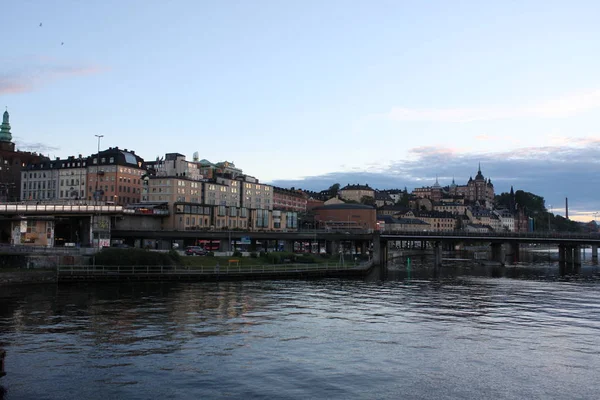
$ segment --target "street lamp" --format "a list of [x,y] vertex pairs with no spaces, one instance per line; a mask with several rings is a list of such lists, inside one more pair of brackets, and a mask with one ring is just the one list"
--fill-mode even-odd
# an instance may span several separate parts
[[96,175],[95,192],[96,202],[98,201],[99,197],[98,187],[99,181],[99,173],[100,159],[99,155],[100,147],[100,139],[105,135],[95,135],[96,138],[97,136],[97,144],[98,142],[97,149],[97,154],[96,171]]
[[[104,135],[95,135],[97,138],[97,151],[96,174],[95,193],[96,201],[96,205],[98,205],[99,195],[98,187],[99,183],[99,175],[100,159],[99,155],[100,147],[100,140]],[[100,249],[100,237],[101,237],[99,229],[101,222],[101,208],[98,211],[98,219],[96,224],[96,228],[98,229],[97,235],[98,249]]]

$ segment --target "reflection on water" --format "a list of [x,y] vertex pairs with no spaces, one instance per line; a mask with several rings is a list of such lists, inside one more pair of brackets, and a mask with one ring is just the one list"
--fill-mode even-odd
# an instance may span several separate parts
[[498,399],[597,398],[598,388],[596,372],[600,367],[600,276],[598,266],[586,261],[578,274],[561,275],[551,254],[539,253],[511,267],[489,267],[457,262],[434,271],[427,259],[413,258],[409,272],[403,259],[388,269],[387,280],[358,281],[352,280],[277,281],[217,283],[155,283],[3,287],[0,296],[0,343],[7,351],[7,376],[0,381],[5,391],[3,399],[208,398],[333,398]]

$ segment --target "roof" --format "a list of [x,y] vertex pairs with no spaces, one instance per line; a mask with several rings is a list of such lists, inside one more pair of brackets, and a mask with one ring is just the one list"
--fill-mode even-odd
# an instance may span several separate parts
[[374,198],[377,200],[392,201],[394,201],[393,200],[388,193],[376,191],[375,194]]
[[363,185],[358,184],[352,185],[349,184],[339,190],[366,190],[373,191],[375,190],[368,185],[369,184]]

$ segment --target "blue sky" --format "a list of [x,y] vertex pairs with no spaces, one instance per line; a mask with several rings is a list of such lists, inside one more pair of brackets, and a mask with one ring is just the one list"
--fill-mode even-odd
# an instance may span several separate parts
[[193,151],[214,162],[228,160],[262,180],[316,189],[331,183],[362,183],[366,176],[379,188],[431,185],[439,174],[441,184],[464,183],[481,162],[484,174],[493,179],[498,193],[512,186],[544,196],[549,204],[562,205],[568,195],[573,215],[589,220],[599,207],[596,153],[600,150],[600,55],[599,27],[600,3],[592,1],[509,1],[497,2],[467,1],[220,1],[39,1],[10,2],[2,7],[0,96],[10,111],[13,139],[22,150],[37,150],[56,158],[96,152],[96,134],[104,134],[100,147],[117,146],[130,149],[150,160],[169,152],[179,152],[191,159]]

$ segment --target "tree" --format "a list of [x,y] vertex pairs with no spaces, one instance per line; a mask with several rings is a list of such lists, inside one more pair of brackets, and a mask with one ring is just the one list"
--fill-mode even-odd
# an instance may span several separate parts
[[362,204],[374,206],[376,205],[374,197],[368,196],[363,196],[361,199],[360,203]]
[[341,185],[338,183],[334,183],[336,184],[331,185],[328,190],[329,194],[330,197],[334,197],[338,194]]
[[396,203],[396,205],[399,205],[408,208],[409,206],[410,195],[406,192],[408,191],[404,191]]

